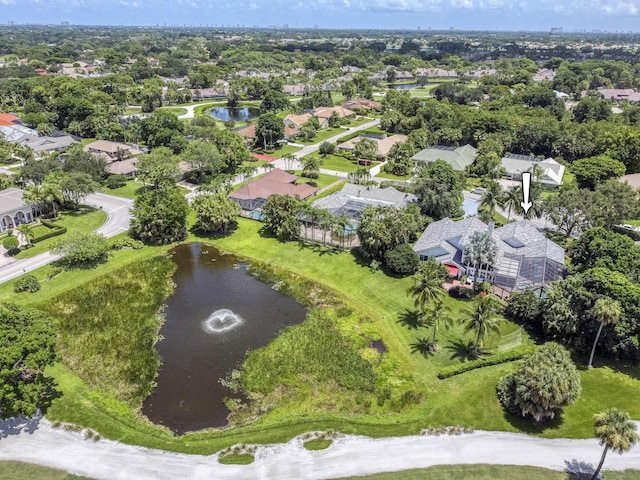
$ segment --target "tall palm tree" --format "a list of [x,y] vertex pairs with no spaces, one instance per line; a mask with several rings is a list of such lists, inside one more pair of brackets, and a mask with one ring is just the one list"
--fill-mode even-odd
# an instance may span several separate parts
[[344,242],[346,235],[346,229],[350,224],[348,217],[343,212],[340,216],[335,219],[335,226],[338,230],[340,238],[341,247],[344,248]]
[[590,355],[588,364],[588,368],[592,368],[592,364],[595,351],[602,330],[605,325],[611,325],[618,322],[622,313],[620,303],[617,301],[605,296],[597,299],[591,311],[592,314],[600,323]]
[[427,310],[424,317],[426,319],[425,326],[433,326],[433,333],[432,344],[436,345],[436,339],[438,331],[440,327],[449,328],[452,320],[450,314],[450,310],[447,306],[443,304],[442,300],[440,299]]
[[497,254],[497,246],[495,241],[491,235],[487,232],[474,232],[471,236],[468,245],[466,245],[464,251],[465,263],[474,267],[474,277],[473,288],[475,289],[478,276],[480,270],[483,265],[487,266],[487,272],[491,264],[495,263]]
[[481,198],[480,207],[484,207],[488,209],[492,217],[493,217],[496,208],[501,202],[503,195],[503,191],[499,183],[495,181],[490,181],[487,185],[486,191]]
[[304,235],[306,241],[307,235],[308,227],[310,220],[313,208],[310,203],[304,202],[300,202],[298,206],[298,211],[299,219],[303,221],[304,225]]
[[499,333],[501,320],[497,313],[498,305],[495,299],[489,295],[481,295],[476,297],[474,308],[462,310],[465,316],[460,322],[464,322],[465,332],[471,332],[475,336],[473,351],[474,356],[478,355],[482,348],[486,339],[494,333]]
[[636,425],[631,421],[628,413],[619,410],[615,408],[612,408],[595,415],[594,427],[595,435],[600,441],[600,445],[604,445],[604,450],[597,468],[590,479],[592,480],[596,479],[603,465],[608,450],[612,450],[620,454],[629,450],[640,438],[636,430]]
[[443,282],[444,280],[441,274],[440,265],[435,260],[431,259],[421,263],[416,273],[411,277],[412,285],[408,288],[407,293],[414,297],[414,305],[421,313],[425,312],[427,306],[433,302],[441,298],[444,294]]
[[323,245],[326,245],[326,236],[327,230],[330,230],[333,224],[334,218],[328,210],[324,209],[320,209],[318,212],[318,219],[319,225],[322,229]]
[[501,206],[507,209],[508,217],[509,222],[510,220],[510,216],[513,210],[517,210],[521,203],[523,199],[521,187],[516,185],[509,188],[504,192],[502,199]]
[[20,225],[17,228],[18,232],[23,236],[25,241],[30,245],[34,237],[34,228],[32,224],[29,224],[25,223]]

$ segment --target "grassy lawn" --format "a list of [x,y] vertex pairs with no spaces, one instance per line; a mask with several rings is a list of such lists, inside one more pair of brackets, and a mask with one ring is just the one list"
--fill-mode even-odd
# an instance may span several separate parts
[[[341,179],[335,176],[320,173],[318,179],[311,179],[303,177],[299,178],[296,183],[300,184],[303,183],[314,183],[317,188],[323,188]],[[302,171],[295,171],[294,174],[300,176]]]
[[185,114],[189,112],[186,108],[176,107],[162,107],[157,110],[169,111],[177,116],[180,116]]
[[[138,192],[146,186],[143,183],[132,180],[128,180],[125,186],[116,189],[112,189],[105,187],[102,192],[107,194],[131,199],[135,199]],[[191,191],[181,186],[177,186],[185,195]],[[250,162],[255,165],[255,162]]]
[[302,148],[291,145],[285,144],[282,148],[275,150],[275,152],[269,154],[269,156],[276,158],[280,158],[285,155],[288,154],[292,154],[298,152]]
[[329,128],[318,131],[314,139],[307,141],[296,140],[296,142],[305,145],[311,145],[315,144],[320,143],[336,135],[347,132],[347,130],[340,128]]
[[141,107],[138,106],[134,107],[133,107],[130,106],[125,109],[125,114],[130,115],[140,114],[142,111]]
[[[312,279],[330,290],[332,298],[342,300],[359,320],[338,324],[349,335],[382,338],[387,350],[376,367],[381,382],[391,381],[390,387],[395,392],[398,386],[410,386],[422,397],[419,402],[401,410],[382,409],[375,405],[347,414],[340,409],[351,401],[341,390],[300,384],[302,402],[287,402],[286,394],[272,405],[272,409],[250,425],[228,430],[211,430],[175,437],[168,431],[141,418],[135,410],[109,396],[92,389],[67,367],[59,363],[46,371],[56,379],[65,396],[55,401],[47,414],[49,418],[77,423],[95,430],[104,436],[125,442],[170,450],[207,454],[236,443],[269,443],[285,441],[303,432],[315,430],[332,430],[378,437],[419,433],[422,428],[458,425],[480,429],[531,433],[547,437],[592,438],[592,414],[614,406],[629,412],[632,418],[640,418],[640,375],[636,366],[629,375],[608,367],[581,370],[583,392],[577,402],[564,410],[563,415],[546,425],[535,425],[521,418],[505,415],[496,398],[495,388],[499,379],[516,368],[516,363],[508,363],[480,369],[440,381],[436,374],[444,367],[465,361],[464,343],[467,339],[458,323],[438,336],[440,352],[428,357],[411,352],[411,346],[417,339],[430,334],[430,330],[411,328],[413,305],[406,292],[411,280],[391,277],[380,271],[371,272],[367,262],[348,252],[341,253],[291,242],[280,242],[261,234],[262,223],[239,218],[239,229],[225,238],[210,239],[190,235],[188,240],[211,243],[222,249],[284,269],[300,276],[300,281]],[[40,303],[114,269],[114,264],[123,265],[137,258],[152,255],[167,249],[159,248],[117,252],[109,262],[93,270],[61,273],[34,294],[13,294],[11,285],[0,285],[0,297],[25,303]],[[455,321],[464,317],[463,310],[469,303],[447,297],[443,300]],[[494,351],[499,351],[505,342],[512,344],[514,338],[497,339],[487,346]],[[45,277],[51,266],[35,272],[39,279]],[[506,323],[502,332],[509,333],[516,327]],[[526,344],[532,341],[523,333],[522,342]]]
[[314,450],[323,450],[329,447],[333,442],[332,440],[328,439],[316,439],[305,442],[303,445],[305,449],[313,451]]
[[87,477],[81,477],[59,470],[32,464],[12,461],[0,461],[0,480],[77,480],[84,479]]
[[357,127],[363,125],[372,121],[370,118],[361,117],[357,117],[348,124],[349,127]]
[[[571,480],[576,478],[567,473],[535,467],[502,465],[447,465],[421,469],[417,469],[364,476],[340,478],[340,480],[458,480]],[[629,470],[623,472],[605,471],[603,475],[603,480],[640,480],[640,471]]]
[[[67,228],[67,234],[74,231],[89,232],[96,229],[106,222],[108,216],[104,211],[81,205],[79,211],[65,211],[59,214],[60,219],[54,223]],[[30,248],[22,251],[15,256],[19,259],[29,258],[49,250],[51,246],[63,238],[66,234],[47,239],[35,244]]]
[[349,173],[354,172],[358,169],[358,165],[356,163],[349,160],[341,156],[333,154],[329,154],[323,158],[323,164],[321,168],[331,170],[345,172]]
[[406,181],[412,178],[413,175],[411,174],[403,176],[399,176],[386,172],[384,170],[377,175],[376,176],[377,178],[381,178],[393,180]]
[[232,465],[232,464],[239,465],[247,465],[252,463],[255,459],[253,455],[247,454],[231,454],[223,457],[219,459],[219,464]]

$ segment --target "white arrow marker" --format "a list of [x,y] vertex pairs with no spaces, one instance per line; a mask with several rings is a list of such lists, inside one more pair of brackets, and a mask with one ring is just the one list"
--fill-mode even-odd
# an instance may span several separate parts
[[527,214],[533,203],[529,201],[530,194],[531,176],[531,172],[522,172],[522,182],[523,200],[520,204],[524,211],[525,215]]

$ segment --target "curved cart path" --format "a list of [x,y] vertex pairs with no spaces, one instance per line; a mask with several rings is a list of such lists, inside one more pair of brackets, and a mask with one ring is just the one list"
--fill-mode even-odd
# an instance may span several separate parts
[[[128,445],[104,439],[97,441],[86,439],[80,434],[53,428],[46,418],[26,421],[11,420],[0,422],[0,460],[13,460],[38,464],[97,479],[149,479],[155,480],[183,478],[196,479],[275,479],[284,480],[327,479],[449,464],[494,464],[529,465],[558,470],[588,471],[599,461],[602,449],[596,440],[543,439],[520,434],[478,431],[470,434],[433,436],[410,436],[375,439],[359,436],[345,436],[338,439],[325,451],[308,451],[303,448],[301,439],[295,438],[287,443],[257,447],[255,462],[249,465],[222,465],[217,462],[217,455],[204,456],[173,453]],[[609,453],[604,467],[619,470],[640,467],[640,445],[622,455]]]

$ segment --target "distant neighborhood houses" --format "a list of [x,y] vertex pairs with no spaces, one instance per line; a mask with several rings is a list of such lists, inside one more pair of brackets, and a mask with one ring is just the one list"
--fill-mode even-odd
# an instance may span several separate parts
[[339,118],[348,118],[356,115],[356,113],[340,106],[333,107],[318,107],[312,111],[299,114],[288,114],[284,119],[284,126],[299,131],[302,127],[302,126],[314,117],[318,119],[318,122],[321,128],[327,127],[329,124],[329,120],[334,113]]
[[[537,173],[533,170],[539,170],[535,181],[550,186],[557,187],[562,185],[565,170],[565,166],[561,164],[552,158],[542,160],[533,156],[509,153],[502,158],[500,166],[507,179],[514,180],[521,180],[523,172]],[[469,144],[461,147],[433,146],[422,150],[412,157],[415,162],[427,164],[440,160],[447,162],[455,171],[463,171],[474,163],[477,156],[477,150]]]
[[61,132],[56,132],[52,135],[48,136],[42,136],[34,129],[27,127],[21,123],[19,117],[8,113],[2,113],[0,116],[0,133],[6,141],[10,143],[28,147],[33,151],[36,156],[47,155],[54,152],[65,152],[69,146],[78,142],[78,138]]
[[[422,260],[432,258],[446,266],[453,277],[472,275],[479,281],[485,280],[509,290],[524,290],[542,287],[553,281],[563,278],[564,272],[564,249],[549,239],[529,220],[513,222],[496,229],[492,223],[488,225],[475,216],[456,221],[446,218],[430,224],[425,230],[414,246],[414,250]],[[483,265],[474,265],[467,252],[473,235],[478,233],[488,235],[494,241],[496,248],[495,260]]]

